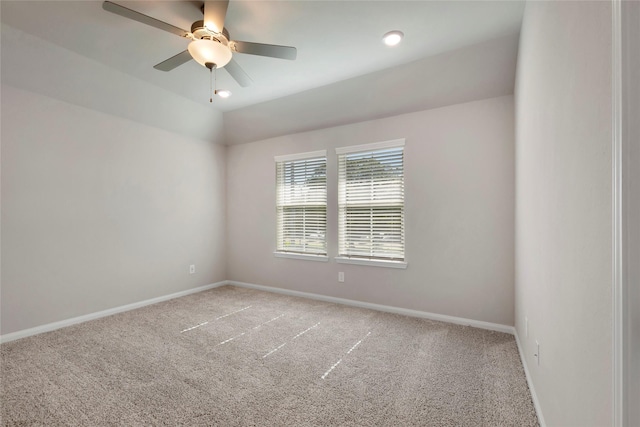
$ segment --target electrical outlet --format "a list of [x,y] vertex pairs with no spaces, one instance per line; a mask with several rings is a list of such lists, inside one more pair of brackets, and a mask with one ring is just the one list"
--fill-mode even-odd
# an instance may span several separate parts
[[540,345],[536,339],[535,344],[535,352],[534,357],[536,358],[536,362],[537,366],[540,366]]
[[529,325],[528,318],[529,317],[525,316],[525,337],[527,337],[528,339],[529,333]]
[[339,272],[338,275],[338,281],[342,283],[345,282],[345,277],[344,272]]
[[189,270],[189,274],[195,274],[195,265],[190,265]]

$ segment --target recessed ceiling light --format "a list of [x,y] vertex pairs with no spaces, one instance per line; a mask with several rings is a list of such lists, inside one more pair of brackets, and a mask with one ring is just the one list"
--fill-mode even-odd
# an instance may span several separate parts
[[386,33],[383,37],[383,41],[386,45],[390,46],[394,46],[400,43],[404,35],[401,31],[396,30]]
[[217,89],[216,94],[222,98],[227,98],[231,96],[231,91],[227,90],[218,90]]

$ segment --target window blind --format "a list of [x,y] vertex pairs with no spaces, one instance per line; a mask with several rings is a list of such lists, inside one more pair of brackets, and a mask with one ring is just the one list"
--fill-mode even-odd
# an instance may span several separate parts
[[339,223],[339,256],[357,258],[404,261],[404,245],[404,140],[338,149]]
[[326,212],[327,196],[326,173],[326,151],[276,157],[276,182],[277,236],[276,251],[283,252],[307,254],[326,255]]

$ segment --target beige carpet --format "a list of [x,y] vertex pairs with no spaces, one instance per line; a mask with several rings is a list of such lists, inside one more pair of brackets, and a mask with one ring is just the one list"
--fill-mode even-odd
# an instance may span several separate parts
[[537,421],[513,335],[234,287],[227,286],[1,345],[1,425],[127,425],[294,426],[535,426]]

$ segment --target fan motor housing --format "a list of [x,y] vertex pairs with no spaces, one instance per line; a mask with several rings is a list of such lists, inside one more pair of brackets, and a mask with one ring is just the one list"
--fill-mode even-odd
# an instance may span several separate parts
[[229,31],[224,27],[222,33],[216,33],[212,31],[205,27],[203,19],[193,23],[191,27],[191,33],[194,40],[205,39],[214,39],[226,45],[228,45],[230,38]]

